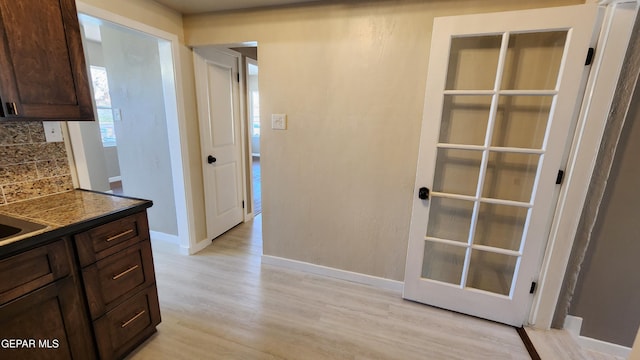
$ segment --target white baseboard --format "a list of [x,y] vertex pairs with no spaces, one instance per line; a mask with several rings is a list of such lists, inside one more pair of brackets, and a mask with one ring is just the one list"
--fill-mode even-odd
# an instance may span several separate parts
[[160,241],[176,245],[178,246],[179,253],[182,255],[192,255],[202,250],[211,244],[211,240],[206,239],[201,241],[197,243],[193,246],[186,247],[181,244],[178,236],[155,231],[150,231],[150,236],[152,240],[156,241]]
[[399,281],[377,277],[369,275],[328,267],[300,261],[267,255],[262,255],[262,263],[310,273],[317,275],[325,276],[367,285],[383,289],[394,291],[401,293],[403,288],[403,283]]
[[208,239],[204,239],[192,246],[186,247],[180,245],[180,253],[183,255],[193,255],[204,249],[213,243],[212,242],[212,241]]
[[151,239],[170,243],[175,244],[179,244],[179,239],[177,235],[168,234],[160,232],[154,231],[150,231],[150,235]]
[[570,315],[567,315],[564,324],[564,329],[568,331],[582,348],[620,357],[627,358],[631,352],[631,348],[620,345],[599,340],[583,336],[580,335],[583,318]]
[[110,183],[120,181],[122,180],[122,177],[120,176],[117,176],[113,177],[109,177],[108,180]]

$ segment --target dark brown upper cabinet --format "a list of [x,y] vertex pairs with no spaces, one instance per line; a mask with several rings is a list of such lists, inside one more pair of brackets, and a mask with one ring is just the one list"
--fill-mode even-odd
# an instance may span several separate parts
[[94,114],[76,7],[74,0],[0,0],[0,87],[1,115],[4,119],[27,120],[94,120]]

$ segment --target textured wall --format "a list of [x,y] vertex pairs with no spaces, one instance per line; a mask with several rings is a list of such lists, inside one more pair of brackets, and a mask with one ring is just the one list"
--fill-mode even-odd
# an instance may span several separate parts
[[640,223],[638,219],[637,205],[640,201],[640,168],[637,163],[640,152],[640,86],[637,86],[631,109],[624,126],[604,195],[593,230],[588,250],[576,286],[574,298],[568,313],[583,318],[581,335],[630,347],[633,343],[640,320],[640,278],[637,273],[640,250]]
[[[265,254],[396,280],[403,280],[410,222],[432,26],[434,17],[441,16],[577,4],[582,1],[466,1],[338,1],[320,2],[305,6],[184,17],[185,37],[189,46],[257,41],[260,62],[261,152],[263,195],[263,237]],[[269,129],[271,113],[287,113],[288,131],[276,131]]]
[[154,206],[148,210],[149,226],[154,231],[177,235],[176,209],[172,174],[163,88],[163,81],[158,39],[109,24],[101,26],[102,42],[105,66],[107,70],[112,107],[120,109],[122,120],[114,122],[118,145],[117,149],[124,193],[130,196],[153,200]]
[[42,122],[35,121],[13,122],[2,121],[0,127],[0,205],[67,191],[73,189],[72,181],[64,142],[46,143]]
[[[591,182],[572,250],[552,326],[561,329],[567,314],[584,317],[582,335],[627,346],[632,344],[640,317],[635,303],[627,303],[638,296],[635,270],[638,234],[637,226],[637,211],[627,203],[633,204],[640,194],[637,190],[638,176],[636,170],[638,147],[633,147],[640,137],[637,133],[633,135],[630,131],[637,127],[639,106],[638,81],[640,73],[640,18],[637,18],[610,111]],[[621,197],[612,203],[615,195]]]

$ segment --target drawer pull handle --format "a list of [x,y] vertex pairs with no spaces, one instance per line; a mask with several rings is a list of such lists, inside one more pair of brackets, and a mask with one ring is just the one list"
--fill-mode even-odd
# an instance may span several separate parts
[[145,313],[145,310],[142,310],[137,313],[130,319],[128,321],[124,322],[121,324],[121,328],[125,328],[126,327],[131,323],[137,319]]
[[112,276],[112,280],[116,280],[137,269],[138,267],[139,269],[139,265],[135,265],[116,275],[114,275]]
[[106,239],[106,242],[110,242],[117,239],[127,235],[133,232],[134,230],[132,229],[130,229],[121,233],[110,237]]

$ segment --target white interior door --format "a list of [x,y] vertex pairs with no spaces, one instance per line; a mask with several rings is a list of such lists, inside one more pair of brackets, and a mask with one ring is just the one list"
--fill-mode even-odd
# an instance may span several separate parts
[[196,74],[197,106],[200,126],[207,231],[208,238],[213,239],[243,221],[242,160],[241,133],[239,103],[238,58],[213,49],[196,49],[194,54]]
[[548,235],[548,221],[554,212],[556,178],[565,148],[572,141],[570,131],[577,103],[581,98],[580,85],[598,11],[595,5],[574,6],[499,13],[437,18],[434,23],[426,92],[425,106],[405,275],[404,298],[516,326],[523,325],[531,303],[530,287],[538,272],[543,249]]

